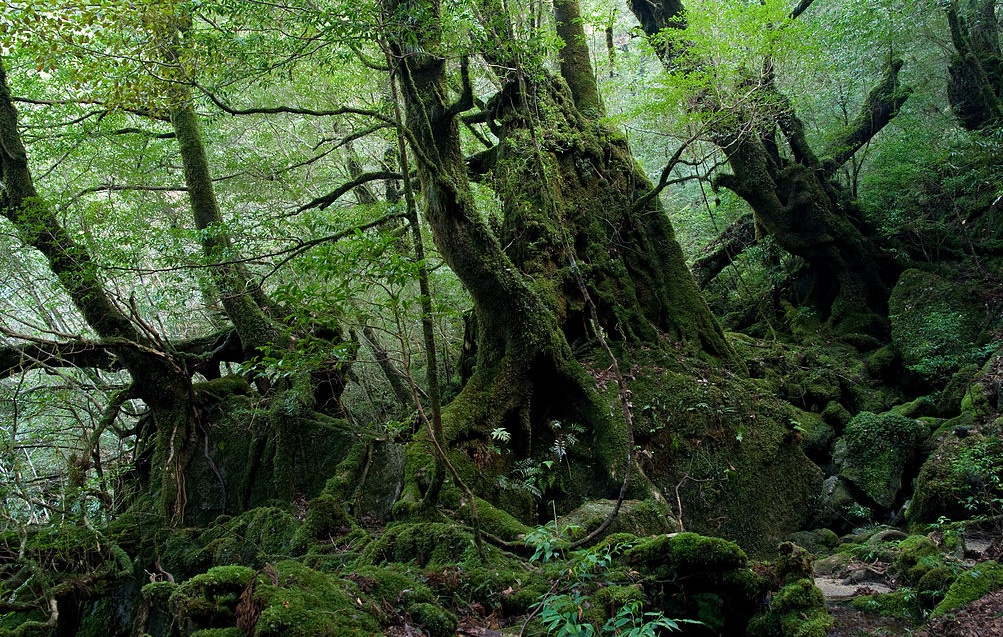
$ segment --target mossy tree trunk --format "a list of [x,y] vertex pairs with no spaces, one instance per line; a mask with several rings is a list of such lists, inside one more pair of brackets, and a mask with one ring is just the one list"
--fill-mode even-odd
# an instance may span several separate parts
[[3,187],[0,191],[0,209],[18,231],[23,242],[39,251],[47,260],[50,268],[81,314],[100,339],[100,346],[115,357],[133,378],[132,392],[149,406],[156,460],[159,468],[158,477],[152,487],[157,493],[162,512],[172,521],[182,522],[184,509],[184,467],[188,457],[188,442],[193,434],[196,417],[190,375],[186,371],[184,362],[165,350],[157,335],[141,330],[107,292],[90,254],[69,235],[49,205],[36,191],[27,156],[18,128],[17,113],[12,100],[5,70],[0,60],[0,169]]
[[1000,23],[996,13],[996,3],[992,0],[966,0],[965,11],[960,10],[958,0],[952,0],[946,7],[951,36],[956,52],[952,57],[949,67],[948,97],[957,118],[967,130],[978,130],[1003,123],[1003,102],[1000,97],[1003,90],[1003,56],[1000,45]]
[[[837,134],[834,142],[819,155],[806,141],[804,126],[787,99],[775,85],[772,62],[767,59],[750,100],[740,108],[730,113],[706,98],[694,102],[711,117],[711,138],[727,158],[732,173],[718,175],[714,185],[728,188],[744,199],[753,209],[758,230],[772,235],[785,250],[808,261],[813,277],[813,287],[809,302],[834,326],[861,315],[887,316],[888,288],[902,268],[884,256],[848,195],[834,178],[839,168],[895,117],[912,90],[901,86],[897,76],[903,62],[890,60],[879,83],[869,92],[853,120]],[[681,2],[657,4],[632,1],[631,7],[648,37],[655,38],[662,29],[686,29]],[[668,68],[677,52],[667,48],[661,52]]]
[[[465,62],[460,67],[464,90],[452,100],[447,87],[447,60],[438,54],[438,6],[429,2],[416,13],[433,18],[420,29],[421,42],[391,41],[392,56],[401,62],[396,70],[424,197],[424,212],[440,252],[472,296],[476,327],[476,363],[470,380],[444,413],[445,434],[454,447],[476,439],[485,440],[493,428],[504,427],[511,435],[510,448],[522,458],[555,442],[550,424],[560,419],[583,424],[595,443],[588,451],[598,469],[591,496],[608,497],[623,476],[629,448],[619,408],[597,393],[595,381],[575,359],[570,344],[586,344],[599,333],[612,340],[665,344],[666,338],[719,364],[733,362],[733,354],[686,268],[668,220],[650,191],[652,187],[633,159],[625,140],[596,122],[602,111],[585,47],[571,46],[562,51],[562,71],[570,77],[516,72],[502,79],[504,87],[488,104],[485,115],[500,140],[481,165],[505,207],[501,236],[496,236],[475,205],[460,144],[459,115],[474,106]],[[584,43],[576,2],[564,1],[557,7],[565,41]],[[384,5],[392,25],[405,22],[414,6],[387,0]],[[485,54],[489,59],[504,47]],[[484,12],[498,18],[504,12]],[[496,24],[487,31],[501,33]]]

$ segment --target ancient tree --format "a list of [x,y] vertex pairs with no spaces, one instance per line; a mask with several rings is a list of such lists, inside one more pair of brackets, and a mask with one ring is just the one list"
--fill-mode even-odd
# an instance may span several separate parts
[[[773,61],[767,56],[757,72],[749,72],[741,88],[749,97],[738,106],[725,107],[706,91],[691,95],[691,108],[705,116],[712,141],[727,159],[731,172],[717,175],[713,185],[730,189],[750,204],[758,231],[772,235],[783,249],[806,260],[813,280],[809,301],[831,324],[849,332],[867,332],[882,337],[881,317],[887,315],[888,290],[902,268],[884,255],[874,240],[849,195],[836,179],[836,172],[895,116],[912,91],[898,82],[901,60],[888,60],[882,77],[861,102],[858,112],[824,149],[816,150],[806,140],[805,127],[776,81]],[[653,2],[634,0],[630,6],[647,36],[656,44],[670,73],[682,74],[699,63],[685,57],[685,11],[681,2]],[[727,254],[705,255],[700,274],[702,280],[714,275],[728,262]],[[748,220],[730,234],[737,238],[747,237]],[[790,16],[795,19],[812,4],[803,1]],[[726,236],[721,244],[724,252],[736,248]],[[675,37],[664,38],[667,31]]]

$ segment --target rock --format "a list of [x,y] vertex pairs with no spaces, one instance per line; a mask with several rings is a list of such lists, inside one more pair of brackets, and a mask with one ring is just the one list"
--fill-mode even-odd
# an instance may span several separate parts
[[982,355],[978,348],[980,332],[986,318],[985,309],[971,301],[972,296],[962,287],[934,274],[914,269],[904,271],[889,298],[889,315],[893,342],[899,351],[906,368],[928,381],[935,383]]
[[902,487],[903,473],[910,460],[914,458],[928,435],[925,425],[918,420],[907,418],[895,412],[876,413],[862,412],[848,422],[838,456],[839,476],[852,484],[880,507],[886,510],[892,508]]

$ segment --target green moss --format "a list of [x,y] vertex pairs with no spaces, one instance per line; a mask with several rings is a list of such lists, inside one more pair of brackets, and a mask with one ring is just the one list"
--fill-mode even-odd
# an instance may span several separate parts
[[631,383],[635,408],[635,435],[647,454],[645,472],[662,493],[678,493],[682,502],[682,517],[688,530],[735,540],[754,553],[767,553],[789,533],[811,524],[813,504],[821,491],[822,473],[801,450],[800,412],[773,397],[776,390],[768,381],[736,379],[705,368],[690,368],[657,352],[633,352],[629,364],[643,368],[666,368],[665,372],[640,375]]
[[916,479],[914,495],[905,516],[910,523],[932,523],[943,517],[951,519],[966,519],[981,514],[993,514],[998,508],[997,500],[1003,498],[1003,481],[998,468],[1003,465],[1003,444],[997,434],[987,428],[982,431],[962,429],[963,425],[954,425],[955,422],[974,422],[955,419],[942,426],[937,449],[927,457]]
[[306,518],[298,530],[293,543],[308,549],[317,543],[330,543],[344,536],[356,527],[355,523],[346,512],[342,503],[329,495],[322,495],[310,501],[308,505]]
[[926,571],[923,576],[919,579],[915,587],[922,597],[922,601],[924,608],[933,608],[942,601],[951,585],[953,584],[957,577],[953,570],[945,566],[942,566]]
[[241,594],[255,575],[255,571],[248,567],[231,565],[215,567],[206,572],[195,576],[179,585],[169,597],[169,607],[179,617],[200,626],[232,622],[234,609]]
[[402,608],[415,603],[429,603],[434,601],[434,594],[424,581],[421,573],[412,573],[405,567],[397,565],[389,565],[385,567],[364,566],[356,567],[348,577],[359,586],[361,590],[382,606]]
[[904,588],[889,593],[861,596],[853,598],[850,603],[853,608],[872,614],[903,619],[913,622],[920,622],[925,614],[921,604],[921,596],[914,590],[910,588]]
[[1003,588],[1003,564],[990,560],[979,564],[967,571],[959,575],[951,585],[944,598],[936,607],[931,616],[934,617],[946,614],[982,597],[989,593]]
[[800,531],[792,534],[787,538],[791,541],[816,555],[826,554],[838,544],[838,537],[835,532],[827,528],[820,528],[809,531]]
[[881,507],[890,508],[895,502],[902,485],[902,474],[908,462],[917,452],[928,434],[925,426],[920,422],[893,412],[878,414],[862,411],[848,423],[842,442],[845,449],[840,453],[842,464],[838,475],[854,484]]
[[602,626],[609,618],[613,617],[625,606],[635,603],[641,603],[643,596],[641,586],[607,585],[595,592],[590,600],[591,604],[586,617],[593,625]]
[[892,292],[889,304],[892,338],[902,355],[907,368],[933,382],[939,381],[966,364],[974,361],[982,355],[977,345],[985,314],[984,309],[971,301],[973,297],[962,287],[934,274],[913,269],[904,271]]
[[456,616],[452,613],[431,603],[424,602],[410,605],[407,610],[413,621],[427,632],[430,637],[447,637],[455,635],[458,623]]
[[[485,500],[477,498],[477,513],[481,528],[485,532],[505,541],[514,541],[532,531],[532,527],[524,524],[508,512],[491,504]],[[471,513],[470,507],[465,507],[461,511],[468,520]]]
[[378,565],[389,562],[411,563],[430,569],[439,566],[449,566],[468,561],[479,562],[471,534],[454,524],[421,522],[419,523],[400,523],[388,526],[382,535],[367,546],[363,552],[363,563]]
[[866,366],[868,371],[872,377],[882,379],[891,379],[900,367],[901,358],[898,350],[894,345],[890,344],[877,349],[869,356],[866,362]]
[[774,596],[767,611],[753,619],[748,626],[748,637],[825,637],[833,625],[833,619],[825,611],[825,601],[821,591],[813,583],[810,579],[801,579],[785,586]]
[[935,402],[930,396],[922,396],[910,402],[895,406],[891,410],[908,418],[919,418],[937,413],[937,407]]
[[239,628],[233,627],[229,627],[227,628],[212,628],[197,630],[190,635],[190,637],[245,637],[246,634]]
[[[619,513],[607,530],[611,534],[624,533],[637,536],[647,536],[678,531],[678,523],[667,515],[665,511],[651,500],[625,500],[621,504]],[[616,504],[615,500],[596,499],[585,503],[560,518],[560,526],[571,525],[578,528],[578,533],[582,535],[590,533],[606,520]]]
[[893,563],[893,570],[911,584],[916,584],[929,570],[944,566],[944,562],[937,544],[927,537],[922,535],[912,535],[898,543],[898,553]]
[[260,507],[231,518],[223,515],[199,535],[195,530],[173,531],[166,539],[161,557],[165,568],[179,578],[188,577],[216,565],[239,564],[259,568],[266,562],[301,553],[303,548],[297,548],[294,539],[300,523],[286,510],[275,507]]
[[852,419],[852,415],[841,403],[834,401],[830,401],[823,410],[820,415],[823,420],[833,428],[837,430],[842,431],[846,424]]
[[179,588],[177,583],[165,581],[153,582],[144,586],[141,590],[141,594],[144,600],[151,604],[151,606],[158,607],[163,609],[167,607],[167,603],[169,599],[175,592]]
[[254,599],[263,607],[255,629],[255,637],[336,637],[347,634],[366,635],[379,633],[379,616],[383,613],[359,588],[355,583],[313,570],[293,561],[282,561],[274,565],[278,581],[275,585],[267,576],[259,575],[256,583]]
[[670,536],[664,535],[643,539],[625,553],[624,558],[629,564],[657,569],[665,569],[680,575],[696,572],[720,572],[746,567],[747,557],[744,551],[737,545],[724,539],[704,536],[694,533],[686,532]]

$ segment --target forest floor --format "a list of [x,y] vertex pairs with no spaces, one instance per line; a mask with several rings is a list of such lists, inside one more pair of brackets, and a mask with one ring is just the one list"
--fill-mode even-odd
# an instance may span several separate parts
[[[872,580],[854,584],[829,576],[816,576],[816,584],[825,596],[828,610],[835,620],[835,625],[827,637],[1003,637],[1003,590],[996,591],[944,616],[918,626],[902,618],[885,616],[854,609],[849,602],[855,597],[889,592],[895,590],[895,582],[876,577]],[[966,536],[966,557],[971,557],[970,565],[988,559],[1000,559],[1003,544],[998,537],[979,533]],[[879,564],[866,569],[876,575],[883,571]]]
[[917,628],[902,620],[861,612],[850,607],[844,602],[830,602],[829,611],[835,620],[835,626],[828,637],[898,637],[903,636],[928,637],[1003,637],[1003,591],[998,591],[982,598],[947,616],[935,619],[923,628]]

